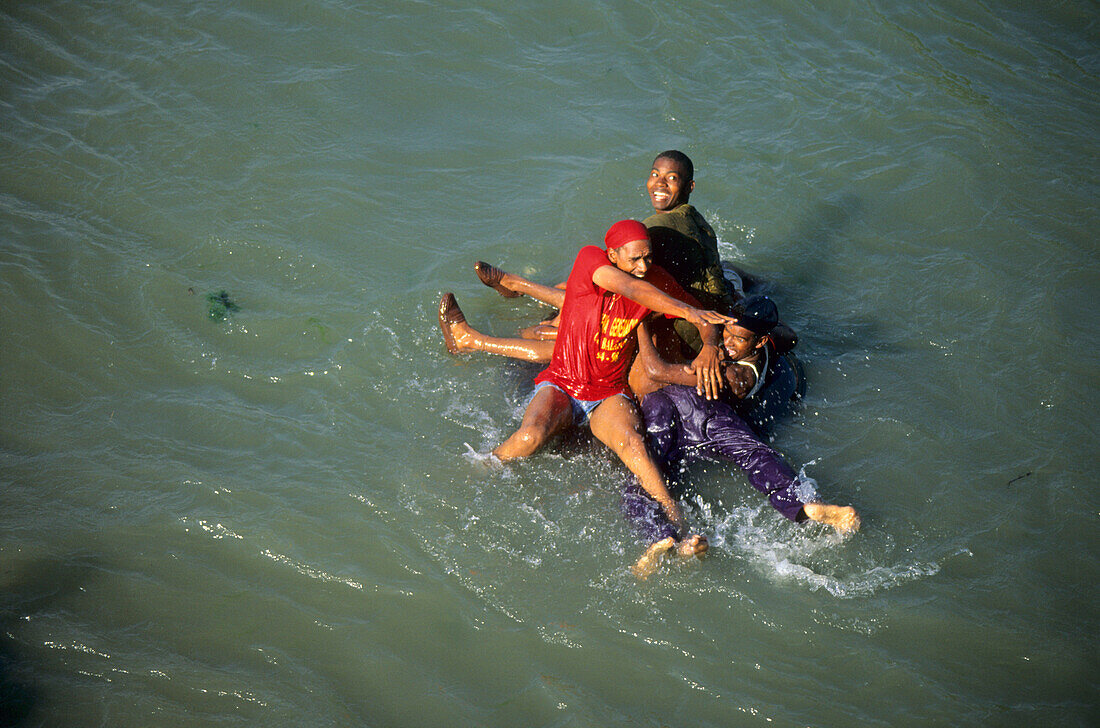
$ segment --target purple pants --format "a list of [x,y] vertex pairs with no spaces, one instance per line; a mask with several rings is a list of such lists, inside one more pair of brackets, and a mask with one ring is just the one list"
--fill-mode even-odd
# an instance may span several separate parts
[[[727,403],[717,400],[707,400],[691,387],[672,384],[646,396],[641,406],[647,428],[648,444],[658,465],[667,476],[676,468],[698,459],[731,461],[744,471],[753,487],[768,497],[773,507],[791,521],[806,521],[799,495],[797,476],[776,451],[761,441]],[[677,531],[658,504],[633,479],[624,489],[621,506],[624,515],[648,542],[653,542],[669,536],[678,537]]]

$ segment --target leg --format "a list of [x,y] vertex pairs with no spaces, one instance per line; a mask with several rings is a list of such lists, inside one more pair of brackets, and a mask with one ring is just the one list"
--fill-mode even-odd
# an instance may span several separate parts
[[675,549],[683,557],[702,555],[707,549],[708,545],[706,539],[699,535],[692,535],[679,542],[677,529],[668,519],[661,507],[640,488],[636,482],[631,482],[624,492],[621,504],[623,514],[650,545],[631,569],[638,579],[645,579],[656,570],[664,554]]
[[[622,461],[638,478],[642,490],[659,505],[661,520],[666,520],[673,532],[686,533],[686,526],[678,505],[669,493],[663,476],[647,450],[642,432],[641,419],[633,403],[623,397],[614,396],[601,403],[592,413],[590,424],[593,435],[610,447]],[[682,557],[702,556],[709,546],[706,537],[692,533],[679,541],[673,536],[666,536],[649,547],[633,568],[634,574],[643,580],[656,569],[660,556],[675,548]]]
[[502,461],[529,456],[543,446],[551,437],[567,428],[573,421],[572,404],[568,396],[554,387],[543,387],[536,392],[526,410],[519,429],[493,451],[494,455]]
[[523,329],[519,332],[521,338],[536,340],[555,340],[557,336],[560,324],[560,318],[561,316],[560,311],[553,316],[535,325]]
[[[630,474],[624,487],[620,504],[622,513],[645,543],[651,544],[632,568],[633,573],[640,579],[645,579],[656,570],[663,555],[675,547],[678,539],[678,532],[658,503],[641,488],[636,476]],[[647,442],[651,455],[664,472],[668,471],[669,464],[675,460],[673,453],[679,429],[679,419],[675,409],[665,396],[659,390],[645,397],[642,408],[647,429]]]
[[631,570],[639,580],[644,580],[654,572],[659,565],[661,556],[670,551],[675,550],[683,558],[689,558],[693,556],[702,556],[707,551],[708,545],[706,539],[701,535],[693,535],[677,544],[675,538],[669,537],[650,545],[644,554],[635,564]]
[[448,349],[453,355],[466,351],[481,351],[531,362],[546,363],[550,361],[554,346],[554,340],[537,341],[528,339],[493,337],[478,332],[469,325],[451,293],[447,293],[441,299],[439,311],[439,323]]
[[553,287],[535,283],[520,276],[511,274],[479,260],[475,267],[478,277],[484,284],[493,288],[506,297],[514,297],[525,294],[541,302],[559,309],[563,306],[565,292],[563,288]]
[[638,484],[636,478],[630,474],[622,494],[620,505],[622,514],[645,543],[656,543],[667,538],[677,541],[679,534],[677,528],[670,522],[662,509]]
[[732,462],[744,471],[751,485],[760,492],[768,497],[773,507],[789,520],[800,520],[803,503],[800,499],[796,474],[777,452],[761,441],[743,420],[731,411],[726,411],[723,407],[721,415],[713,417],[706,425],[706,443],[700,453],[713,458]]
[[831,525],[842,535],[859,529],[860,520],[854,508],[825,504],[817,501],[804,503],[800,500],[797,477],[790,467],[777,452],[759,440],[744,421],[728,407],[719,407],[719,414],[709,420],[706,429],[708,441],[701,451],[709,456],[732,461],[745,472],[752,486],[767,496],[773,507],[789,520],[798,521],[807,519]]
[[678,506],[669,493],[663,476],[646,448],[641,419],[633,402],[617,395],[605,400],[593,411],[590,420],[590,427],[594,436],[609,447],[638,479],[641,486],[662,508],[674,524],[683,527],[683,518]]
[[657,570],[662,556],[675,547],[676,541],[674,537],[666,537],[650,545],[642,556],[631,569],[635,576],[640,580],[645,580]]

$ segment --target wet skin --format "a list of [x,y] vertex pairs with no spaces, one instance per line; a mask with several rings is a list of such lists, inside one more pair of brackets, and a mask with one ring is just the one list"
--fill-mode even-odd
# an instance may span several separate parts
[[761,348],[766,342],[766,337],[758,335],[747,329],[736,325],[728,324],[724,327],[723,338],[723,344],[732,361],[739,361],[747,359],[754,351]]

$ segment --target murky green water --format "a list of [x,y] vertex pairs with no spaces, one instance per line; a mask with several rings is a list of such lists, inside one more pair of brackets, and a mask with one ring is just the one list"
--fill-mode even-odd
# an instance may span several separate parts
[[[19,726],[701,726],[1094,725],[1098,714],[1097,424],[1098,19],[1093,3],[657,3],[233,2],[3,4],[0,17],[0,724]],[[543,313],[535,304],[506,302],[477,282],[471,264],[481,258],[545,281],[562,280],[579,245],[597,241],[612,220],[648,214],[641,183],[657,150],[684,149],[697,162],[696,204],[719,232],[724,256],[768,278],[786,319],[798,329],[810,386],[804,407],[778,430],[775,443],[828,499],[858,506],[865,529],[850,541],[782,521],[737,473],[714,465],[693,471],[692,520],[712,538],[710,558],[638,584],[625,569],[640,550],[618,512],[619,466],[600,448],[572,442],[497,473],[462,457],[491,447],[516,426],[536,369],[481,355],[456,360],[445,353],[433,315],[441,291],[454,290],[470,319],[493,333],[510,333]]]

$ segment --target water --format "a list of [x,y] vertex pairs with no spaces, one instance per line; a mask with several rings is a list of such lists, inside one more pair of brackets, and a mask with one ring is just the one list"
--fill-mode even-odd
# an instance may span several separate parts
[[[26,726],[1094,725],[1097,719],[1096,502],[1098,97],[1097,11],[1092,3],[680,3],[637,3],[267,2],[6,3],[0,11],[0,448],[0,724]],[[535,368],[482,356],[454,359],[445,354],[433,315],[441,291],[454,290],[471,321],[506,335],[543,313],[535,304],[506,302],[476,282],[471,264],[481,258],[545,281],[563,280],[574,252],[620,217],[648,214],[641,183],[655,152],[682,148],[697,162],[696,204],[720,234],[723,255],[766,277],[786,319],[798,330],[810,384],[805,405],[777,431],[775,443],[830,501],[856,504],[865,528],[849,541],[781,521],[735,472],[713,465],[692,470],[691,519],[712,538],[710,557],[637,584],[625,568],[640,551],[617,511],[618,465],[583,437],[499,472],[463,456],[496,444],[517,425]],[[224,291],[239,309],[212,320],[206,295]]]

